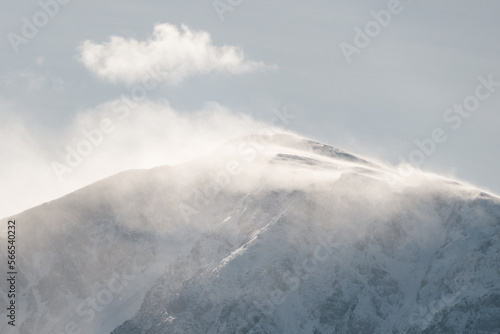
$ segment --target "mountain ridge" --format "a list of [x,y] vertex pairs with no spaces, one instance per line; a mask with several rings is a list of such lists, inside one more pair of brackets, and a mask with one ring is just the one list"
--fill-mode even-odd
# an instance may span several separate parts
[[[272,136],[253,136],[235,139],[202,157],[180,165],[122,172],[83,188],[75,192],[17,215],[20,237],[27,246],[20,256],[20,298],[25,304],[19,333],[65,332],[69,328],[78,328],[87,332],[140,333],[303,333],[372,333],[385,332],[404,333],[471,332],[469,328],[482,328],[480,333],[494,333],[499,285],[498,245],[500,218],[500,199],[476,189],[434,175],[418,172],[410,178],[402,178],[392,169],[327,145],[293,135],[284,134]],[[129,285],[119,293],[114,293],[108,288],[118,279]],[[461,325],[450,320],[458,317],[470,319]],[[455,255],[461,254],[470,261],[464,265]],[[460,311],[470,304],[472,308],[467,317]],[[453,266],[467,268],[465,273],[453,272]],[[5,286],[3,282],[0,297],[5,300]],[[123,311],[123,300],[132,305]],[[492,327],[481,327],[478,323],[489,323]]]

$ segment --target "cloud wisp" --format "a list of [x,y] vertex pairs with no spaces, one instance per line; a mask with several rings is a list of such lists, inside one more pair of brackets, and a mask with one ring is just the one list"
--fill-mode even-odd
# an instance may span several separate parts
[[98,44],[88,40],[81,45],[79,59],[87,69],[108,81],[114,83],[122,82],[128,84],[134,84],[153,74],[158,79],[172,85],[176,85],[193,76],[206,74],[214,72],[234,74],[241,74],[259,70],[272,69],[276,66],[270,66],[263,63],[246,59],[243,49],[231,45],[217,46],[213,44],[209,32],[193,30],[184,24],[179,27],[164,22],[155,26],[152,36],[143,42],[132,38],[128,39],[118,36],[111,36],[108,42]]

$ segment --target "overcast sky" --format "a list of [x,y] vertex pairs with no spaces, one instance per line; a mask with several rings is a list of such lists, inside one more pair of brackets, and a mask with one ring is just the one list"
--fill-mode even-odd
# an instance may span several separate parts
[[[0,122],[0,216],[5,217],[55,198],[124,169],[153,167],[160,164],[172,164],[187,160],[210,149],[210,144],[247,131],[257,131],[263,122],[270,122],[277,112],[295,115],[289,122],[277,125],[331,145],[397,166],[403,159],[429,171],[449,176],[500,194],[500,130],[500,1],[354,1],[350,0],[270,1],[253,0],[191,1],[129,1],[60,0],[22,1],[4,0],[1,5]],[[67,159],[69,151],[78,149],[88,155]]]

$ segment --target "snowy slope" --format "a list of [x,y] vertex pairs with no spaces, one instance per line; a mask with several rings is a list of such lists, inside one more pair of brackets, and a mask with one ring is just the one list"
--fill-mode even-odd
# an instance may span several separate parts
[[[16,329],[21,333],[63,333],[72,331],[64,329],[77,325],[91,332],[101,332],[97,328],[107,328],[111,330],[120,320],[120,314],[126,318],[137,309],[127,310],[119,300],[143,294],[148,286],[139,287],[143,283],[150,284],[162,269],[155,267],[154,260],[162,250],[161,244],[176,244],[170,240],[176,233],[180,233],[179,224],[169,219],[171,205],[163,205],[171,200],[172,195],[156,185],[157,179],[164,177],[151,172],[131,171],[97,183],[60,199],[40,206],[16,216],[17,227],[19,288],[18,303],[20,307]],[[172,233],[157,233],[159,223],[172,228]],[[122,308],[115,320],[109,318],[118,308]],[[6,324],[2,322],[2,333],[9,333]],[[164,185],[175,187],[174,183],[167,180]],[[6,295],[2,293],[1,298],[6,301]]]
[[[20,333],[70,333],[79,329],[86,333],[186,333],[497,333],[500,327],[500,200],[480,191],[437,176],[420,173],[404,179],[392,170],[335,148],[292,135],[283,134],[265,138],[254,136],[235,139],[209,155],[179,166],[124,172],[17,216],[19,240],[24,246],[19,270],[22,274]],[[0,285],[4,301],[6,286]],[[2,334],[8,330],[2,321]]]
[[[137,316],[116,329],[112,334],[145,333],[497,333],[500,329],[500,254],[500,201],[486,194],[431,175],[420,175],[405,180],[376,165],[326,146],[301,140],[297,145],[282,143],[271,159],[255,189],[227,213],[227,217],[200,238],[189,254],[177,260],[148,293]],[[286,176],[279,181],[276,175]]]

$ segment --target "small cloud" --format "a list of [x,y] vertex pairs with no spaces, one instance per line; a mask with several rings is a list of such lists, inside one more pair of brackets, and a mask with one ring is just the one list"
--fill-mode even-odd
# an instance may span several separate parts
[[39,55],[35,60],[35,63],[39,66],[43,65],[45,61],[45,58],[43,56]]
[[20,89],[29,92],[41,91],[48,88],[57,91],[63,91],[67,86],[66,82],[61,78],[56,76],[48,70],[43,71],[39,68],[35,68],[34,70],[27,68],[12,72],[0,77],[0,85],[1,85],[7,88],[11,88]]
[[268,66],[261,62],[257,62],[246,59],[243,50],[235,46],[215,46],[212,42],[210,34],[204,31],[195,31],[183,24],[179,29],[177,26],[165,23],[156,25],[152,36],[143,42],[132,38],[128,39],[113,35],[107,43],[99,44],[87,40],[79,48],[80,53],[79,60],[84,64],[86,68],[100,77],[111,82],[124,82],[128,84],[138,83],[152,75],[171,85],[179,84],[191,76],[217,72],[236,74],[240,74],[263,69],[275,68],[275,66]]
[[28,91],[40,90],[45,85],[46,79],[43,75],[39,75],[26,69],[19,73],[20,78],[24,81],[27,87]]

